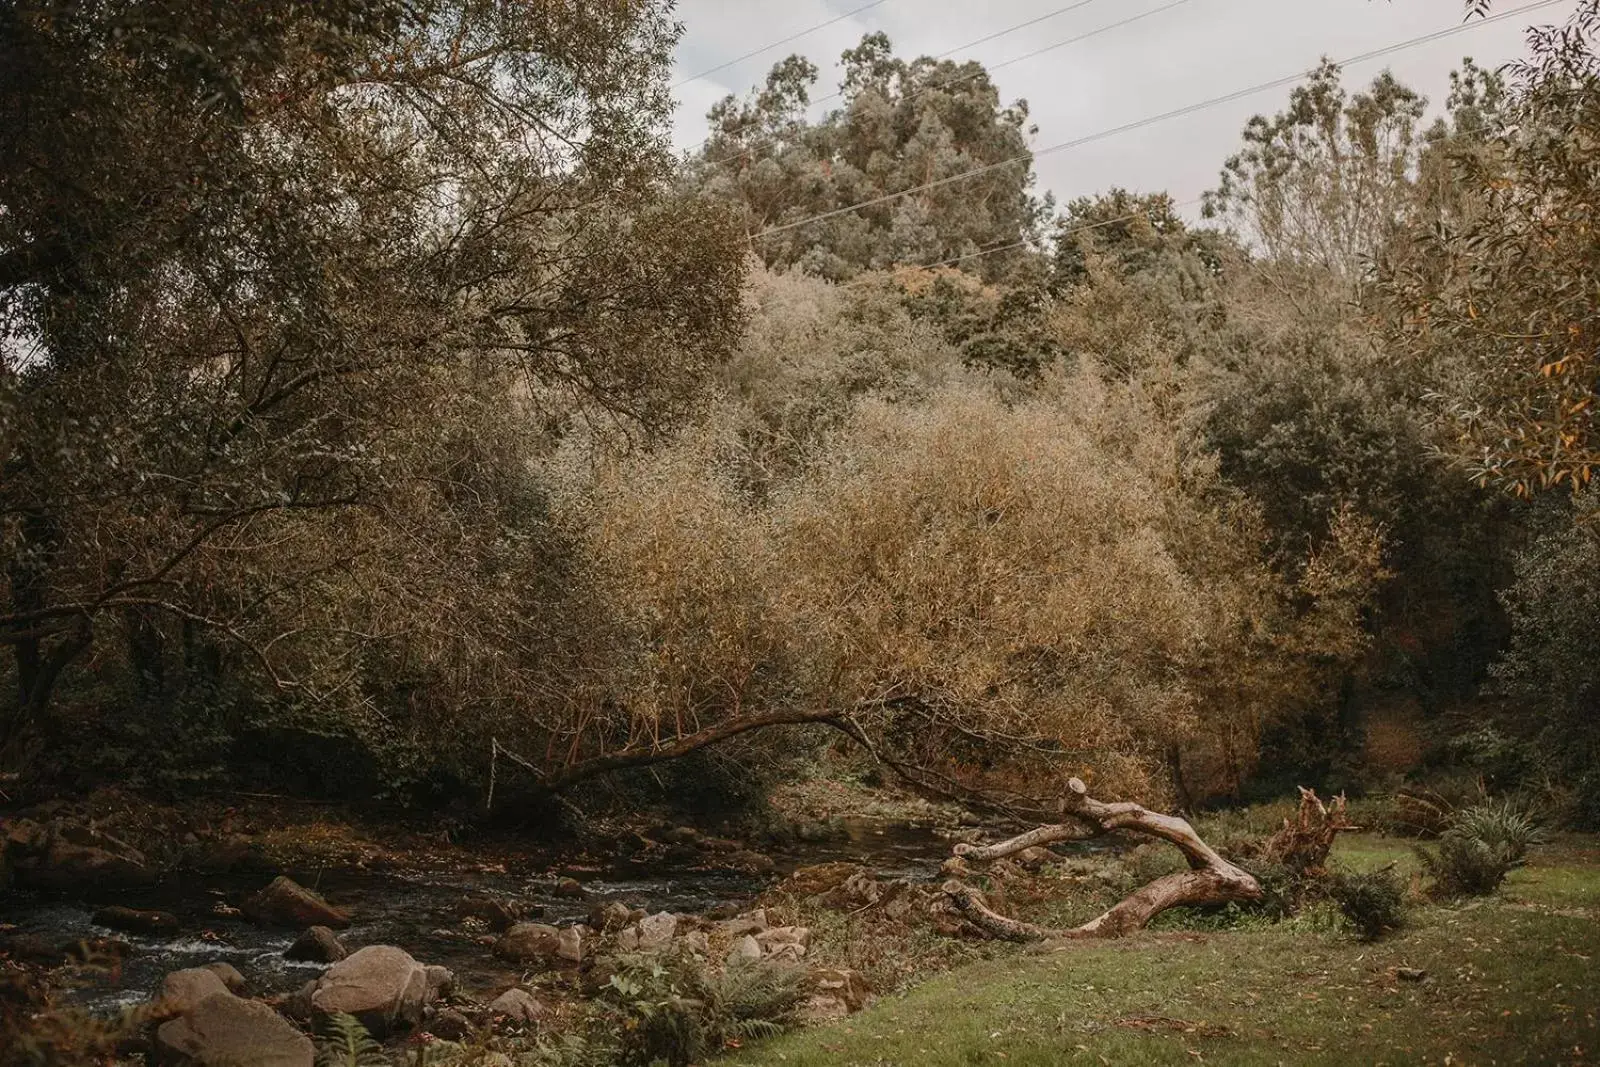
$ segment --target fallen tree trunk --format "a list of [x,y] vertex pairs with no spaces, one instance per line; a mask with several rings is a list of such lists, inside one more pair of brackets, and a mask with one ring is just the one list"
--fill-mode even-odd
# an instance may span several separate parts
[[1181,818],[1153,812],[1133,803],[1106,803],[1090,797],[1085,783],[1072,777],[1061,804],[1068,821],[1040,828],[988,847],[959,844],[953,849],[958,859],[991,860],[1054,841],[1087,839],[1117,830],[1140,833],[1170,842],[1182,852],[1191,869],[1157,878],[1088,923],[1072,929],[1051,929],[1011,919],[992,911],[977,892],[958,879],[947,880],[943,888],[953,907],[976,927],[998,938],[1023,941],[1063,938],[1117,938],[1143,928],[1155,916],[1173,907],[1260,900],[1263,892],[1253,875],[1222,858]]

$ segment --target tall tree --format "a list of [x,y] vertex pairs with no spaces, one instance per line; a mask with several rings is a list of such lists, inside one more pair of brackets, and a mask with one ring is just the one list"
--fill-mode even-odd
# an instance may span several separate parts
[[1368,261],[1384,244],[1412,200],[1426,100],[1384,71],[1365,92],[1349,95],[1342,86],[1339,67],[1326,59],[1308,81],[1294,90],[1287,108],[1273,117],[1256,116],[1244,127],[1244,148],[1225,163],[1219,187],[1205,196],[1204,215],[1228,221],[1269,259],[1323,268],[1344,279],[1359,277]]
[[1532,32],[1532,57],[1511,69],[1510,97],[1482,152],[1451,154],[1458,194],[1475,208],[1411,233],[1385,264],[1384,284],[1396,344],[1432,369],[1437,407],[1452,453],[1475,479],[1525,497],[1556,486],[1572,490],[1588,485],[1600,467],[1600,428],[1593,409],[1600,376],[1595,340],[1600,334],[1600,252],[1594,239],[1600,193],[1595,147],[1600,134],[1600,62],[1593,45],[1600,28],[1600,6],[1585,2],[1565,26]]
[[[866,207],[755,239],[755,250],[769,266],[802,265],[814,273],[839,280],[865,270],[934,262],[1035,239],[1046,206],[1033,195],[1027,102],[1002,106],[997,88],[981,65],[924,57],[908,61],[894,56],[889,38],[875,32],[844,53],[840,105],[813,123],[804,118],[818,76],[815,66],[796,56],[775,65],[763,88],[742,101],[730,96],[708,112],[712,134],[688,170],[692,185],[744,206],[749,233],[756,234],[870,200]],[[1018,247],[973,261],[970,268],[994,279],[1013,269],[1027,251]]]
[[[486,484],[474,474],[540,410],[557,426],[579,406],[647,426],[670,418],[739,332],[742,263],[735,229],[701,200],[667,197],[665,73],[677,31],[659,0],[524,4],[513,0],[265,0],[255,3],[20,0],[0,7],[0,550],[5,562],[0,641],[12,651],[15,698],[6,737],[42,715],[63,670],[119,633],[139,675],[159,684],[167,645],[211,643],[243,650],[282,681],[407,623],[374,611],[376,579],[428,575],[472,547],[459,522],[430,520]],[[453,583],[497,582],[488,562],[468,554]],[[448,418],[476,404],[477,424]]]

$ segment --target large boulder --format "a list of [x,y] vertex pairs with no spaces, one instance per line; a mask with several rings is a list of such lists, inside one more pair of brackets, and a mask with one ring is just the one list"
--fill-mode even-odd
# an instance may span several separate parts
[[313,1067],[315,1056],[313,1042],[267,1005],[222,993],[207,997],[182,1016],[162,1024],[155,1035],[159,1062],[197,1067]]
[[245,979],[239,971],[231,964],[222,961],[219,961],[204,965],[204,969],[215,973],[222,981],[229,991],[237,995],[242,995],[246,987]]
[[167,974],[152,1009],[152,1014],[158,1018],[169,1018],[188,1014],[204,1001],[216,995],[234,995],[224,978],[215,971],[208,968],[192,968],[177,971]]
[[250,919],[261,924],[304,928],[323,926],[332,929],[342,929],[350,925],[350,917],[343,911],[331,905],[318,894],[301,886],[286,876],[279,876],[262,890],[248,899],[241,910]]
[[176,915],[162,911],[137,909],[121,906],[109,906],[97,910],[92,917],[92,922],[118,931],[155,936],[176,934],[181,925]]
[[363,948],[331,966],[316,983],[309,997],[312,1011],[318,1014],[344,1013],[357,1017],[373,1034],[381,1036],[397,1030],[413,1027],[421,1022],[433,988],[427,968],[399,947],[379,945]]
[[284,957],[289,960],[324,963],[335,963],[349,956],[348,951],[332,930],[325,926],[316,925],[309,928],[285,950]]

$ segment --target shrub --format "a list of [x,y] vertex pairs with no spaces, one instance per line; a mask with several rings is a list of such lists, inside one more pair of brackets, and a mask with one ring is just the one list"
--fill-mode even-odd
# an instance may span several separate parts
[[733,962],[721,974],[712,974],[703,962],[684,952],[655,958],[625,957],[601,997],[616,1043],[613,1062],[625,1065],[667,1064],[671,1067],[685,1067],[721,1051],[731,1039],[775,1036],[791,1021],[804,995],[804,972],[799,968],[764,962]]
[[1405,883],[1390,866],[1376,871],[1362,873],[1342,872],[1332,875],[1327,882],[1327,890],[1331,898],[1362,940],[1373,941],[1403,925],[1405,904]]
[[1443,897],[1483,895],[1494,892],[1513,869],[1522,865],[1531,846],[1542,840],[1543,835],[1537,822],[1522,805],[1508,798],[1484,801],[1456,812],[1432,851],[1418,845],[1417,853],[1426,871],[1434,880],[1434,894]]

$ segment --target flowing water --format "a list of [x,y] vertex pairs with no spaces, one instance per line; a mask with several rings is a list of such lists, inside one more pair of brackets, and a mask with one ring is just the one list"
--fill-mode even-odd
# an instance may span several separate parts
[[[584,919],[595,902],[618,901],[653,912],[701,913],[719,905],[747,903],[788,872],[805,865],[842,860],[865,865],[881,878],[932,879],[952,843],[929,826],[854,818],[844,822],[838,838],[775,850],[776,873],[757,875],[707,869],[563,869],[584,883],[584,899],[561,898],[548,871],[423,871],[400,873],[359,871],[289,872],[353,915],[354,923],[339,935],[349,947],[394,943],[424,962],[450,967],[467,989],[484,990],[514,984],[521,972],[503,964],[463,926],[456,909],[464,897],[492,897],[515,902],[541,921],[561,924]],[[118,968],[82,986],[73,995],[77,1002],[96,1012],[110,1012],[146,999],[169,971],[221,961],[237,967],[257,994],[291,990],[319,974],[324,965],[284,960],[283,953],[299,932],[260,927],[217,910],[259,888],[269,879],[178,875],[151,889],[120,894],[113,903],[173,912],[183,928],[174,936],[147,936],[114,932],[91,922],[95,906],[86,902],[18,893],[0,894],[0,921],[10,935],[38,935],[53,944],[80,939],[116,938],[134,949]]]

